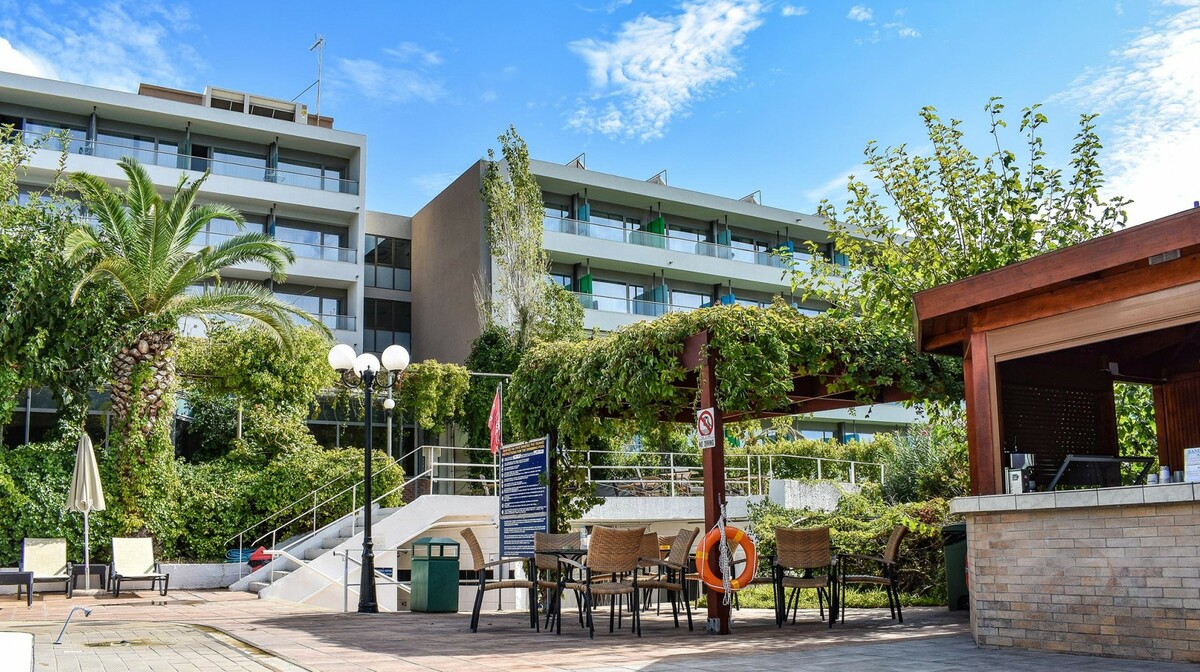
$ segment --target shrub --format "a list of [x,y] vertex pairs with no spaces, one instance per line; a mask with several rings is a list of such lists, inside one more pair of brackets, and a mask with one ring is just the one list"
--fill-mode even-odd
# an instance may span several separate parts
[[884,502],[878,486],[868,483],[859,494],[845,494],[834,511],[828,513],[804,509],[788,509],[768,501],[750,505],[750,530],[756,540],[761,565],[760,574],[769,572],[768,556],[774,553],[774,528],[779,527],[805,528],[829,526],[834,552],[880,555],[894,526],[902,524],[909,528],[909,533],[902,545],[899,569],[899,590],[906,594],[944,604],[946,597],[940,526],[948,512],[948,503],[942,499],[888,506]]

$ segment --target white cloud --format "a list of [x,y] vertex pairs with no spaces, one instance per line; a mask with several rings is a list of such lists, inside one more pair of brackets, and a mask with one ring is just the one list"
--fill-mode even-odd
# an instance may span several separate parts
[[445,95],[445,90],[439,82],[426,74],[413,69],[388,66],[369,59],[352,59],[338,58],[335,62],[333,76],[326,80],[338,88],[352,88],[356,93],[371,99],[397,103],[405,103],[417,100],[434,103]]
[[53,67],[49,64],[44,62],[35,55],[24,53],[12,46],[10,42],[0,36],[0,71],[52,79],[57,79],[57,75]]
[[918,31],[910,27],[901,27],[898,31],[898,35],[903,38],[917,38],[921,37],[921,33]]
[[99,7],[90,3],[57,6],[52,17],[32,4],[10,5],[19,15],[17,21],[5,22],[6,39],[0,39],[0,69],[119,90],[134,91],[141,81],[179,87],[197,84],[190,79],[203,67],[202,59],[184,42],[183,33],[189,29],[190,14],[184,9],[151,3],[128,3],[117,0]]
[[489,89],[483,92],[480,96],[481,100],[486,103],[490,103],[496,101],[498,98],[498,93],[494,90]]
[[851,8],[846,18],[855,21],[870,21],[873,17],[873,11],[868,7],[856,5]]
[[615,137],[635,137],[644,141],[663,137],[672,117],[685,114],[719,83],[736,78],[738,61],[732,53],[762,21],[763,5],[757,0],[711,0],[684,2],[680,14],[660,18],[644,15],[623,25],[613,41],[607,42],[590,39],[570,43],[569,47],[587,63],[589,76],[595,92],[589,99],[579,99],[575,112],[568,119],[568,126],[588,132],[596,132]]
[[1106,69],[1084,73],[1067,92],[1051,100],[1077,103],[1086,110],[1099,112],[1102,137],[1107,147],[1104,162],[1111,192],[1135,200],[1129,209],[1130,222],[1139,223],[1189,208],[1200,194],[1195,177],[1200,174],[1200,82],[1200,3],[1191,0],[1190,6],[1152,25],[1111,55],[1114,61]]
[[394,57],[400,62],[408,62],[415,59],[425,65],[432,66],[440,65],[445,61],[437,51],[429,51],[412,42],[403,42],[395,48],[385,49],[385,53]]
[[780,14],[785,17],[802,16],[809,14],[809,9],[804,6],[796,6],[785,4],[781,9]]
[[[803,191],[803,195],[815,204],[824,199],[835,199],[839,195],[845,193],[845,188],[849,183],[851,176],[865,176],[868,169],[861,163],[849,167],[824,183],[812,188]],[[839,201],[834,200],[835,204],[840,204]]]

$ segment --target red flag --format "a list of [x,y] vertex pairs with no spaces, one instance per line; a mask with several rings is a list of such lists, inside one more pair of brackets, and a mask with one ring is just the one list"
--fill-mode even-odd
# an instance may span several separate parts
[[488,428],[490,432],[490,448],[492,453],[496,454],[499,450],[502,444],[502,422],[501,389],[498,385],[491,409],[488,421]]

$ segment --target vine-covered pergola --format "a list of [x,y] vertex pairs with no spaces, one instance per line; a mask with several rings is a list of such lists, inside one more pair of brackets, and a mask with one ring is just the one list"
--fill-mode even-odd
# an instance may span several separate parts
[[[585,341],[542,344],[526,356],[513,377],[508,394],[508,416],[522,436],[551,435],[553,446],[550,471],[551,507],[558,505],[558,472],[556,460],[559,437],[572,444],[600,433],[605,422],[620,419],[645,432],[662,422],[694,424],[698,408],[714,409],[716,446],[703,452],[705,526],[715,527],[726,499],[724,464],[724,423],[821,411],[913,398],[959,398],[962,384],[957,368],[934,356],[918,353],[911,339],[860,320],[806,316],[780,302],[768,308],[716,307],[667,315],[656,320],[634,324],[608,336]],[[729,632],[729,610],[711,593],[708,602],[710,628],[725,635]]]

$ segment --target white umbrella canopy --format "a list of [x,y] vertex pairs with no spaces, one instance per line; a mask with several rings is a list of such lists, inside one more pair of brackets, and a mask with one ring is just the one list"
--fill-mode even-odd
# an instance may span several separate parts
[[85,431],[80,437],[77,448],[77,455],[68,496],[67,509],[84,513],[85,590],[90,588],[90,565],[89,514],[93,511],[100,511],[107,508],[100,479],[98,465],[95,457],[91,440]]

